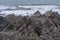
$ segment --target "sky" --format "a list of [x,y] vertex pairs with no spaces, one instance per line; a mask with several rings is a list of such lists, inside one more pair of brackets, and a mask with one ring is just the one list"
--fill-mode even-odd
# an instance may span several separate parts
[[53,4],[60,5],[60,0],[0,0],[0,4],[7,5],[13,5],[24,4]]

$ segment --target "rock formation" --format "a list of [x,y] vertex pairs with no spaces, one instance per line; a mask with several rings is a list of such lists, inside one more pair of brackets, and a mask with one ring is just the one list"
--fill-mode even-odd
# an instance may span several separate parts
[[57,13],[59,12],[55,12],[51,10],[49,11],[48,11],[44,14],[42,15],[39,11],[35,12],[32,16],[19,16],[11,15],[11,14],[5,17],[0,16],[0,39],[3,40],[60,40],[60,14]]

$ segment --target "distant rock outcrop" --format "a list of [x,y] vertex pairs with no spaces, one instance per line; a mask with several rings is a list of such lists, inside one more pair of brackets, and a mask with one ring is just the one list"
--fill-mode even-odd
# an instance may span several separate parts
[[41,17],[41,13],[38,11],[37,11],[31,16],[34,17]]
[[49,11],[47,11],[45,15],[48,17],[54,17],[59,16],[58,12],[55,12],[51,10]]

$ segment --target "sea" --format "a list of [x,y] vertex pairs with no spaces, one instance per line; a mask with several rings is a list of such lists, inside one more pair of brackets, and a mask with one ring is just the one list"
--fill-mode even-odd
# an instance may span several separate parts
[[11,14],[20,15],[26,16],[28,12],[28,15],[33,15],[36,11],[40,11],[41,13],[42,14],[43,14],[47,11],[51,10],[59,13],[60,15],[60,0],[0,0],[0,14],[3,14],[7,15]]

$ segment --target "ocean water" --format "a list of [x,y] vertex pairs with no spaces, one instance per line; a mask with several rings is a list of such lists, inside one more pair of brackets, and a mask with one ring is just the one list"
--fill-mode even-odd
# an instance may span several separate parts
[[54,5],[37,5],[31,6],[33,5],[27,6],[20,6],[22,5],[14,6],[8,6],[0,5],[0,14],[4,14],[7,15],[11,14],[20,15],[26,16],[28,12],[28,15],[32,15],[33,14],[38,10],[42,13],[40,14],[43,14],[47,11],[51,10],[59,13],[60,15],[60,6]]
[[[43,14],[47,11],[52,10],[58,12],[60,15],[60,0],[0,0],[0,14],[3,14],[8,15],[14,13],[16,15],[23,15],[23,16],[27,15],[28,12],[28,15],[32,15],[34,13],[38,10],[42,13],[40,14]],[[23,5],[23,6],[22,7],[22,5]]]
[[60,0],[0,0],[0,5],[17,5],[21,4],[20,5],[26,4],[30,5],[28,4],[49,4],[60,5]]

